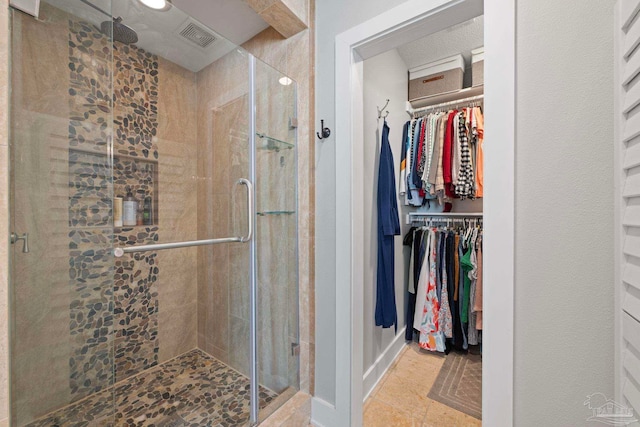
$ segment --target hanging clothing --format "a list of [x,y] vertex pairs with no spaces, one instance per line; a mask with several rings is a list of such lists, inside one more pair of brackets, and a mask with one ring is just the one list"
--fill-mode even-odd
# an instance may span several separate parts
[[484,124],[481,107],[474,107],[444,112],[436,112],[406,122],[403,129],[402,145],[403,149],[403,158],[400,165],[401,175],[400,193],[405,195],[405,205],[418,207],[428,204],[436,198],[439,204],[448,203],[454,198],[473,199],[483,196],[483,146]]
[[426,249],[426,253],[420,264],[420,271],[416,289],[416,308],[413,314],[413,319],[412,324],[414,329],[420,331],[422,324],[422,319],[424,311],[424,307],[427,302],[428,283],[429,279],[429,257],[431,252],[431,248],[434,243],[430,232],[425,232],[425,236],[423,239],[423,244]]
[[407,293],[408,303],[405,321],[408,326],[405,330],[405,339],[412,342],[414,328],[412,327],[414,320],[414,316],[416,300],[416,288],[419,278],[421,262],[425,252],[422,242],[423,242],[424,229],[412,227],[403,240],[403,244],[411,248],[410,253],[409,276]]
[[406,195],[406,191],[407,161],[407,154],[410,148],[408,137],[408,131],[410,126],[410,122],[406,122],[403,128],[402,144],[401,155],[400,172],[399,187],[399,195],[401,196]]
[[451,339],[453,336],[453,329],[451,305],[450,306],[451,297],[449,293],[446,271],[446,255],[445,251],[446,245],[445,243],[446,237],[444,233],[438,233],[440,237],[439,253],[438,256],[440,260],[439,267],[439,273],[443,280],[441,288],[441,295],[440,299],[441,303],[441,308],[440,317],[442,326],[442,330],[446,338]]
[[452,110],[449,114],[445,131],[444,143],[442,156],[444,185],[445,195],[449,198],[453,198],[454,194],[452,182],[452,160],[454,137],[454,118],[457,114],[457,110]]
[[461,263],[463,274],[463,290],[462,303],[461,320],[466,324],[469,320],[469,309],[470,293],[471,281],[469,275],[473,268],[471,261],[471,253],[472,251],[470,247],[465,249],[463,244],[462,251],[464,254],[461,259]]
[[480,107],[474,107],[474,116],[476,123],[477,140],[476,147],[476,168],[477,168],[475,180],[476,191],[474,196],[479,198],[483,197],[483,171],[484,157],[483,153],[484,131],[484,121],[482,112]]
[[389,128],[385,120],[383,125],[378,176],[377,203],[378,235],[377,278],[377,287],[375,317],[376,326],[387,328],[393,325],[397,328],[397,316],[395,296],[394,265],[394,236],[400,234],[400,226],[398,212],[393,154],[389,142]]
[[475,299],[473,307],[473,310],[476,314],[476,327],[479,331],[483,329],[483,281],[482,244],[482,236],[479,236],[476,245],[477,262],[478,266],[476,282]]
[[[481,342],[482,266],[481,242],[482,234],[479,228],[469,226],[465,229],[452,230],[424,227],[412,228],[405,238],[405,245],[413,245],[411,257],[414,261],[407,264],[410,268],[407,273],[412,281],[417,282],[415,294],[408,291],[409,301],[407,316],[407,331],[404,336],[408,340],[412,340],[417,330],[419,347],[432,351],[441,351],[448,353],[451,349],[464,350]],[[422,236],[419,250],[416,242]]]
[[410,149],[408,154],[409,156],[409,163],[407,166],[408,170],[406,179],[407,183],[406,198],[406,204],[417,207],[422,206],[423,202],[420,189],[417,185],[420,181],[415,179],[417,172],[419,157],[419,147],[420,143],[419,138],[419,127],[422,119],[417,120],[412,120],[408,129],[408,136]]
[[460,170],[458,176],[458,181],[455,187],[455,192],[458,197],[464,199],[472,197],[471,189],[474,178],[471,152],[469,147],[466,128],[466,120],[464,111],[459,112],[458,129],[458,142],[460,146]]
[[435,233],[431,230],[428,237],[429,243],[427,247],[428,251],[421,278],[425,277],[426,281],[426,297],[421,315],[419,344],[421,348],[432,351],[438,351],[443,352],[445,349],[445,342],[444,335],[440,327],[439,317],[440,311],[440,306],[436,292],[436,244]]
[[468,334],[468,341],[469,345],[479,345],[479,333],[477,329],[477,314],[473,309],[475,302],[475,298],[477,279],[477,271],[478,267],[477,262],[477,252],[476,247],[477,233],[478,229],[474,229],[471,238],[471,254],[470,258],[472,266],[472,270],[469,273],[469,278],[471,281],[469,307],[469,322],[467,334]]

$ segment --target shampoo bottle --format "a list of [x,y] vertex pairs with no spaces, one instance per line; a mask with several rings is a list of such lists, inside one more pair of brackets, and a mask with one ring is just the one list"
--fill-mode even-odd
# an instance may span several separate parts
[[144,226],[145,225],[152,225],[153,223],[152,210],[152,200],[151,196],[146,196],[144,200],[143,211]]
[[130,188],[128,188],[126,196],[124,200],[123,219],[123,226],[136,226],[136,218],[137,208],[138,204]]
[[115,198],[114,196],[113,207],[114,227],[122,227],[123,223],[123,198],[119,196],[116,196]]

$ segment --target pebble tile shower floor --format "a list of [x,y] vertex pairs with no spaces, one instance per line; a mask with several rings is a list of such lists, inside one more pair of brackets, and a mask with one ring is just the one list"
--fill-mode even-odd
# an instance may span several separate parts
[[[100,426],[128,426],[163,427],[196,426],[225,427],[238,426],[247,424],[249,416],[249,379],[201,350],[195,349],[157,366],[138,375],[125,380],[108,389],[54,412],[27,425],[27,427]],[[267,406],[277,395],[268,389],[260,387],[260,408]]]

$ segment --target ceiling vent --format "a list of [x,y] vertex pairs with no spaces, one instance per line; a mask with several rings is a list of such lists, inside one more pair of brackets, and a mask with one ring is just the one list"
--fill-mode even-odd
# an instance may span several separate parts
[[206,48],[212,44],[216,39],[216,37],[200,25],[188,19],[178,30],[178,34],[186,39],[202,48]]

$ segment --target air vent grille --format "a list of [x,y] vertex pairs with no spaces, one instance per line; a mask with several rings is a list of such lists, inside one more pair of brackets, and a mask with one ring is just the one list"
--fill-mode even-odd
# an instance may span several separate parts
[[196,24],[192,22],[188,22],[187,25],[178,33],[186,39],[194,43],[203,48],[205,48],[212,44],[216,40],[215,36],[203,28]]

